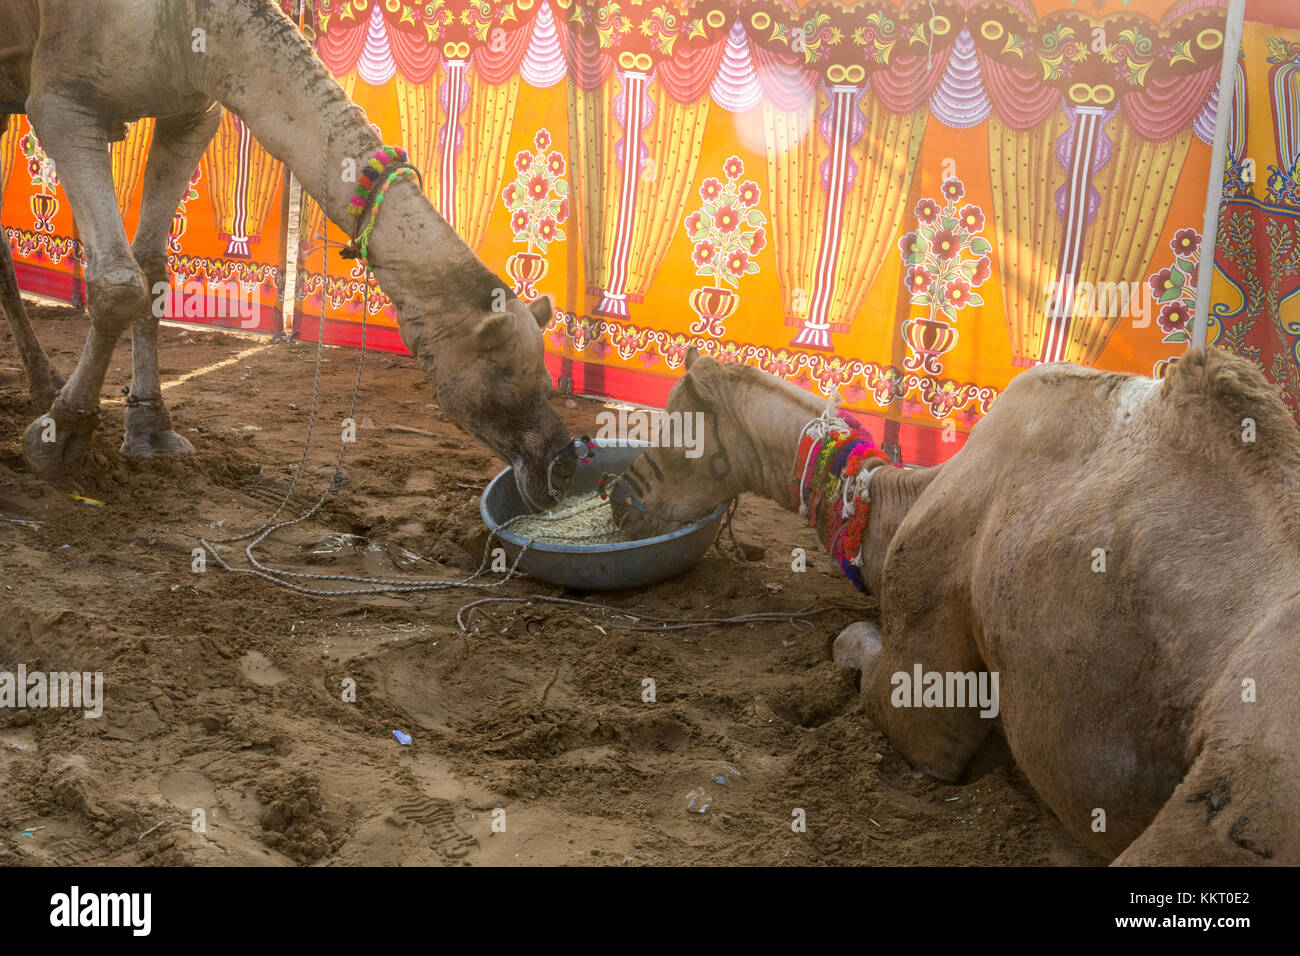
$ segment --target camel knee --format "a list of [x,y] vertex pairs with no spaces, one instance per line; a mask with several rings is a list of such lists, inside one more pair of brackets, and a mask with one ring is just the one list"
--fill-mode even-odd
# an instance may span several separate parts
[[168,311],[172,308],[173,294],[165,259],[155,263],[141,260],[141,266],[148,290],[148,305],[143,311],[133,316],[136,328],[140,327],[142,322],[147,330],[153,331],[162,319],[168,317],[177,317]]
[[865,676],[870,674],[879,658],[882,648],[881,632],[877,626],[865,621],[859,621],[846,626],[835,639],[833,646],[833,659],[836,664],[858,670]]
[[151,303],[165,291],[158,285],[169,286],[169,275],[165,250],[140,252],[133,243],[132,250],[150,294]]
[[998,749],[992,716],[985,717],[978,700],[959,704],[954,700],[933,700],[928,689],[917,697],[907,681],[914,675],[910,669],[895,669],[895,660],[882,660],[862,689],[868,715],[910,765],[938,781],[952,784],[972,781],[986,773],[1009,753]]
[[138,316],[149,313],[151,298],[144,274],[138,267],[133,264],[115,268],[93,277],[88,277],[86,283],[87,296],[93,326],[96,331],[111,334],[119,334]]

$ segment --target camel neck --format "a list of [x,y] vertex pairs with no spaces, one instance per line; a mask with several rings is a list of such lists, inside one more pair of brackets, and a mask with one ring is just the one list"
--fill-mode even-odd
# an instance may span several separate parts
[[[270,154],[285,164],[332,221],[351,236],[357,216],[350,203],[356,188],[356,175],[383,144],[362,110],[347,98],[291,22],[268,5],[231,4],[228,18],[212,26],[208,62],[201,83],[207,92],[238,116]],[[470,316],[489,311],[494,289],[504,286],[432,206],[412,177],[404,175],[388,189],[370,241],[369,262],[386,294],[394,301],[404,337],[430,338]]]
[[894,535],[919,497],[940,474],[944,466],[940,464],[926,468],[882,468],[873,474],[870,487],[870,522],[861,540],[861,575],[869,591],[878,594],[882,583],[885,558]]
[[[813,396],[798,389],[798,394],[790,394],[756,422],[758,426],[747,429],[757,458],[757,466],[748,490],[772,500],[787,510],[798,511],[798,505],[792,492],[792,483],[796,478],[797,458],[801,436],[806,426],[821,414],[825,406]],[[792,386],[787,386],[791,393],[797,390]]]
[[[744,434],[752,447],[753,463],[746,471],[747,483],[741,490],[761,495],[796,513],[800,503],[793,490],[799,480],[800,444],[806,426],[821,415],[826,405],[817,397],[785,383],[765,383],[762,387],[776,393],[776,401],[770,393],[752,392],[743,396],[744,415],[740,417]],[[924,469],[904,469],[872,466],[869,507],[856,511],[857,527],[850,529],[860,543],[861,564],[859,568],[862,583],[873,592],[879,592],[884,558],[890,540],[915,501],[940,472],[942,465]],[[848,552],[844,556],[850,562],[857,554]],[[870,454],[859,449],[856,455]],[[847,550],[858,551],[857,544]],[[840,541],[840,551],[846,550]]]
[[320,203],[329,219],[350,231],[353,218],[350,203],[356,184],[356,175],[382,143],[361,109],[352,104],[290,20],[267,4],[224,4],[224,19],[212,18],[200,82],[206,92],[241,119],[270,154],[290,168],[306,192]]

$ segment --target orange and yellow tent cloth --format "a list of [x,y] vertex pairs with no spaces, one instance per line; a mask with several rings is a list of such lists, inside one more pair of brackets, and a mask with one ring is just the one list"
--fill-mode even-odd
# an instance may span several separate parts
[[[545,336],[551,372],[580,392],[661,405],[692,344],[720,360],[751,363],[822,395],[838,392],[889,452],[921,464],[949,457],[1015,374],[1037,362],[1059,360],[1158,375],[1188,347],[1223,57],[1227,0],[811,0],[606,0],[315,0],[304,5],[285,0],[324,61],[388,141],[407,149],[436,208],[519,296],[553,295],[558,312]],[[289,174],[228,116],[175,219],[171,267],[179,277],[240,283],[260,296],[257,329],[276,329],[290,260],[293,334],[357,344],[364,301],[369,346],[401,350],[390,306],[358,265],[333,257],[325,274],[319,207],[288,210]],[[78,294],[78,245],[66,201],[25,122],[17,117],[0,145],[5,227],[26,288],[68,298]],[[141,122],[113,152],[115,181],[129,226],[135,213],[148,126]]]

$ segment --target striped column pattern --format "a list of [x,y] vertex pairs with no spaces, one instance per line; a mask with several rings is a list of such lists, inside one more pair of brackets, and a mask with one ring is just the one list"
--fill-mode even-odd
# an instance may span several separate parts
[[1235,65],[1233,88],[1230,102],[1227,145],[1228,167],[1235,168],[1244,160],[1248,140],[1246,124],[1249,113],[1248,92],[1246,82],[1245,71],[1240,61]]
[[237,163],[237,173],[231,234],[226,251],[227,256],[238,258],[250,258],[249,238],[247,232],[249,182],[251,171],[252,134],[244,123],[236,118],[234,122],[238,132]]
[[641,176],[640,157],[642,138],[644,92],[649,80],[649,74],[629,71],[622,74],[625,115],[623,125],[624,133],[621,160],[622,175],[618,217],[612,245],[609,275],[595,312],[600,315],[627,317],[629,313],[627,304],[626,287],[635,213],[636,193]]
[[839,255],[850,159],[852,112],[858,90],[856,86],[836,85],[831,88],[833,112],[829,177],[821,240],[808,316],[803,322],[791,345],[819,351],[833,351],[831,344],[829,310],[836,279],[835,270]]
[[1068,175],[1065,214],[1065,229],[1055,291],[1047,311],[1040,362],[1050,362],[1063,360],[1068,342],[1078,277],[1078,269],[1082,257],[1087,225],[1088,199],[1096,151],[1102,128],[1103,109],[1099,107],[1081,106],[1076,108],[1076,128],[1071,150],[1071,162]]
[[[1296,169],[1297,161],[1300,157],[1300,63],[1289,61],[1274,66],[1270,72],[1270,81],[1274,118],[1274,133],[1276,150],[1282,172],[1290,174]],[[1238,70],[1244,72],[1238,63]]]
[[468,62],[460,58],[445,61],[446,75],[441,93],[447,118],[440,135],[440,212],[453,230],[457,229],[456,188],[456,169],[455,160],[461,134],[460,121],[463,109],[468,99],[468,86],[465,75]]

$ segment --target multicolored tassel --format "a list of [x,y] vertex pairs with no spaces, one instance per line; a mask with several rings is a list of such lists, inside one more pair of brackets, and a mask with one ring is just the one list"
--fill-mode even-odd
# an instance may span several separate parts
[[875,444],[870,434],[852,417],[842,414],[838,417],[848,425],[848,431],[830,432],[822,439],[806,434],[802,437],[796,459],[796,472],[792,484],[793,506],[810,516],[810,523],[847,578],[862,592],[868,591],[861,574],[859,554],[868,525],[870,501],[867,489],[868,464],[873,461],[888,463],[888,458]]

